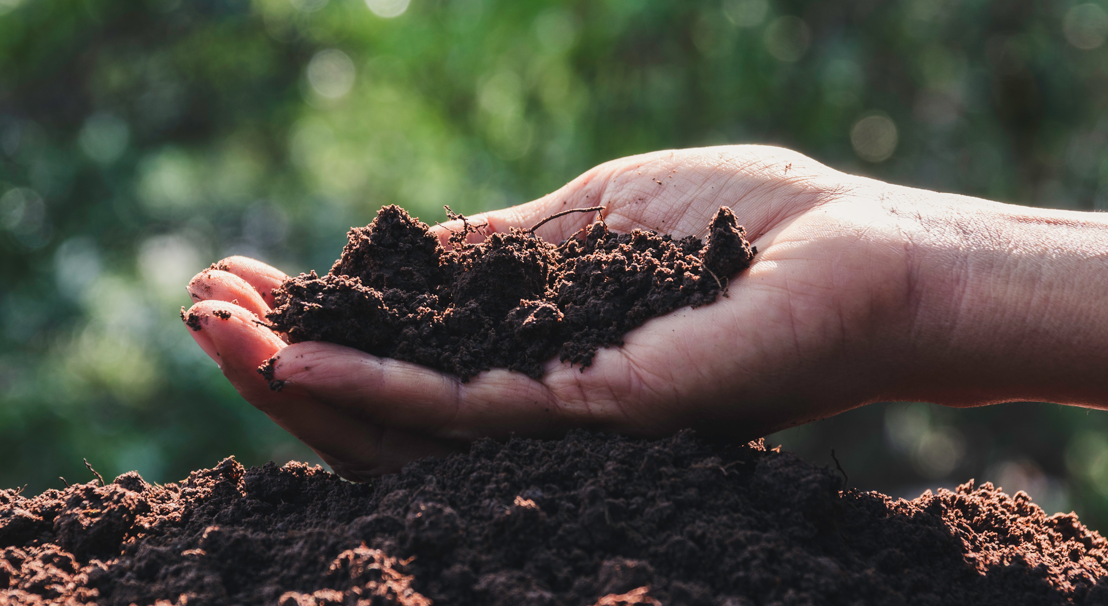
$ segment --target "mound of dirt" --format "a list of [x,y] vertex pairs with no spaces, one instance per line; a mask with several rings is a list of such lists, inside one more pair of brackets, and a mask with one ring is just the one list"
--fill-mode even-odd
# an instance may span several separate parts
[[688,431],[667,439],[647,441],[575,431],[562,440],[478,441],[468,453],[415,462],[399,474],[351,485],[322,469],[293,463],[247,470],[230,458],[177,484],[149,485],[132,472],[103,487],[93,482],[26,498],[11,490],[0,491],[0,604],[145,604],[418,605],[528,605],[983,604],[1102,604],[1108,602],[1106,541],[1071,515],[1047,515],[1022,492],[1010,498],[988,484],[927,493],[911,502],[842,487],[839,475],[754,443],[738,446],[705,444]]
[[489,234],[482,243],[466,244],[466,237],[478,228],[468,225],[452,239],[452,249],[444,249],[425,224],[413,219],[399,206],[385,206],[369,227],[351,229],[342,255],[327,275],[305,274],[290,279],[274,292],[276,307],[268,317],[274,329],[287,334],[291,342],[326,341],[349,346],[375,355],[410,361],[467,378],[492,367],[509,368],[540,379],[544,362],[554,357],[587,367],[600,347],[621,344],[622,335],[650,319],[687,305],[696,307],[713,302],[730,277],[748,267],[755,251],[745,239],[745,232],[729,209],[721,207],[709,226],[706,244],[691,236],[677,240],[651,231],[635,230],[627,234],[612,234],[602,221],[588,226],[581,236],[553,245],[525,230]]

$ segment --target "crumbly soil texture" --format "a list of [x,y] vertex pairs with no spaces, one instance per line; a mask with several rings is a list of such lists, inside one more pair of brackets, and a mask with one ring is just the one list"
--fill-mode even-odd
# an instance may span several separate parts
[[1108,604],[1108,543],[1071,514],[1046,515],[1026,494],[1006,495],[989,484],[926,493],[911,502],[844,487],[840,475],[755,443],[732,445],[706,443],[688,431],[660,440],[641,440],[576,431],[560,440],[477,441],[467,453],[412,463],[399,474],[352,485],[323,469],[294,463],[245,469],[231,458],[175,484],[150,485],[133,471],[104,486],[95,481],[28,497],[15,490],[0,491],[0,604],[201,605],[475,605],[514,606],[972,604],[977,605]]
[[287,334],[290,342],[325,341],[353,347],[371,354],[418,363],[468,379],[489,368],[509,368],[540,379],[545,361],[555,357],[587,368],[600,347],[620,345],[625,332],[683,306],[701,306],[713,302],[733,276],[749,266],[756,251],[745,239],[745,232],[729,209],[722,206],[710,223],[706,243],[693,236],[677,239],[642,229],[623,234],[611,233],[600,220],[558,245],[542,240],[529,228],[489,234],[479,243],[467,243],[467,237],[481,229],[463,218],[464,226],[445,249],[425,224],[412,218],[399,206],[385,206],[369,227],[351,229],[341,257],[326,275],[304,274],[290,279],[274,292],[276,307],[268,317],[274,329]]

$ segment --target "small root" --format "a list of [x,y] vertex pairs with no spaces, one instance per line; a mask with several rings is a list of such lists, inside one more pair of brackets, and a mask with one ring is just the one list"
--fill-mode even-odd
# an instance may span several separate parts
[[524,230],[524,233],[533,234],[539,227],[552,220],[569,214],[583,212],[597,212],[599,216],[599,220],[603,223],[603,215],[600,213],[607,207],[601,206],[576,209],[568,209],[548,216],[541,220],[530,228]]
[[105,482],[103,478],[100,473],[96,471],[93,467],[87,460],[85,457],[84,462],[85,466],[98,478],[101,486],[105,486]]
[[835,454],[835,451],[832,447],[831,451],[831,455],[837,467],[839,472],[843,475],[844,481],[844,487],[848,484],[849,480],[848,476],[842,467],[837,458]]
[[444,209],[447,215],[450,220],[460,220],[463,224],[463,229],[459,232],[446,228],[451,234],[449,241],[452,246],[457,249],[467,245],[468,235],[471,233],[481,234],[482,238],[487,238],[486,228],[488,227],[488,223],[476,225],[471,225],[468,219],[465,215],[454,212],[448,205],[444,205]]
[[724,297],[728,297],[727,290],[727,286],[723,284],[715,273],[710,269],[706,266],[704,266],[704,270],[708,272],[715,280],[722,296]]

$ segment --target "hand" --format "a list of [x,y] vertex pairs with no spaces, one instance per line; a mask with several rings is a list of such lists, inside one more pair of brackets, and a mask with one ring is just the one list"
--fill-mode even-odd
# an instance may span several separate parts
[[[270,291],[285,278],[279,271],[254,261],[235,257],[196,277],[188,288],[198,302],[188,313],[200,330],[192,333],[246,399],[314,449],[341,476],[357,481],[396,469],[416,457],[447,452],[480,436],[555,435],[577,426],[644,435],[662,435],[686,426],[745,440],[882,399],[923,399],[962,406],[1018,398],[1034,391],[1035,365],[1017,365],[1009,341],[1020,342],[1021,325],[990,321],[999,312],[989,293],[961,279],[985,272],[1023,232],[993,230],[989,247],[957,221],[969,212],[988,231],[1003,205],[903,188],[843,174],[787,150],[754,146],[732,146],[647,154],[605,163],[538,201],[468,218],[492,231],[531,226],[561,210],[601,205],[610,230],[649,228],[679,236],[700,235],[720,204],[731,207],[759,250],[751,268],[730,282],[728,296],[700,309],[682,308],[627,333],[623,347],[602,349],[586,370],[551,359],[541,381],[498,368],[464,382],[427,368],[326,343],[310,342],[288,345],[255,320],[272,304]],[[593,219],[591,214],[570,214],[544,224],[537,232],[547,240],[561,241]],[[285,382],[283,391],[273,392],[255,368],[275,355],[274,378]],[[1006,274],[1011,293],[1019,294],[1020,274]],[[456,225],[446,224],[437,232],[444,243]],[[1056,306],[1041,312],[1064,316],[1069,308]],[[1004,367],[989,352],[1005,352]],[[1024,225],[1026,217],[1004,225]]]
[[[908,267],[903,237],[880,200],[881,184],[843,175],[797,154],[780,149],[745,146],[654,153],[605,163],[536,202],[469,218],[487,224],[490,232],[530,226],[549,215],[568,208],[604,205],[607,225],[616,232],[646,227],[678,236],[701,235],[719,205],[730,205],[760,251],[750,269],[730,283],[728,296],[700,309],[683,308],[628,333],[623,347],[602,349],[586,370],[551,359],[541,381],[497,368],[464,382],[427,368],[327,343],[309,342],[290,345],[256,321],[272,304],[271,292],[286,276],[257,261],[234,257],[198,275],[188,287],[197,303],[188,313],[200,329],[192,334],[246,399],[315,450],[340,475],[355,480],[394,470],[415,457],[442,453],[479,436],[552,435],[577,425],[642,435],[663,434],[687,426],[744,439],[839,412],[874,399],[880,391],[880,361],[891,341],[882,331],[894,331],[908,295]],[[593,219],[592,215],[570,214],[541,226],[539,235],[559,242]],[[274,378],[285,382],[282,392],[273,392],[255,369],[275,355]],[[444,244],[452,224],[437,228]]]

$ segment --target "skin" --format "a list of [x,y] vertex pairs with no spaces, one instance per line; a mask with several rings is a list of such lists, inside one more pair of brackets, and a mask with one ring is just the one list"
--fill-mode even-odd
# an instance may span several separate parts
[[[615,231],[649,228],[679,236],[704,235],[709,218],[722,204],[731,207],[759,250],[752,267],[730,281],[729,296],[699,309],[682,308],[628,333],[624,347],[602,349],[586,371],[551,359],[540,382],[507,370],[489,370],[466,383],[427,368],[327,343],[288,344],[257,321],[273,303],[271,291],[286,277],[280,271],[251,259],[232,257],[197,275],[188,286],[201,330],[190,332],[246,400],[314,449],[340,476],[357,481],[396,470],[414,458],[448,452],[481,436],[556,435],[576,426],[654,437],[687,427],[744,440],[877,401],[927,401],[961,407],[1027,399],[1108,408],[1108,306],[1096,301],[1108,291],[1108,220],[1097,214],[1026,208],[896,186],[840,173],[792,151],[762,146],[729,146],[653,153],[604,163],[537,201],[469,218],[493,231],[530,226],[561,210],[603,205],[606,224]],[[550,241],[565,239],[594,218],[581,212],[547,222],[537,232]],[[275,378],[286,382],[282,392],[271,391],[256,367],[276,355]],[[455,224],[435,229],[444,243]]]

